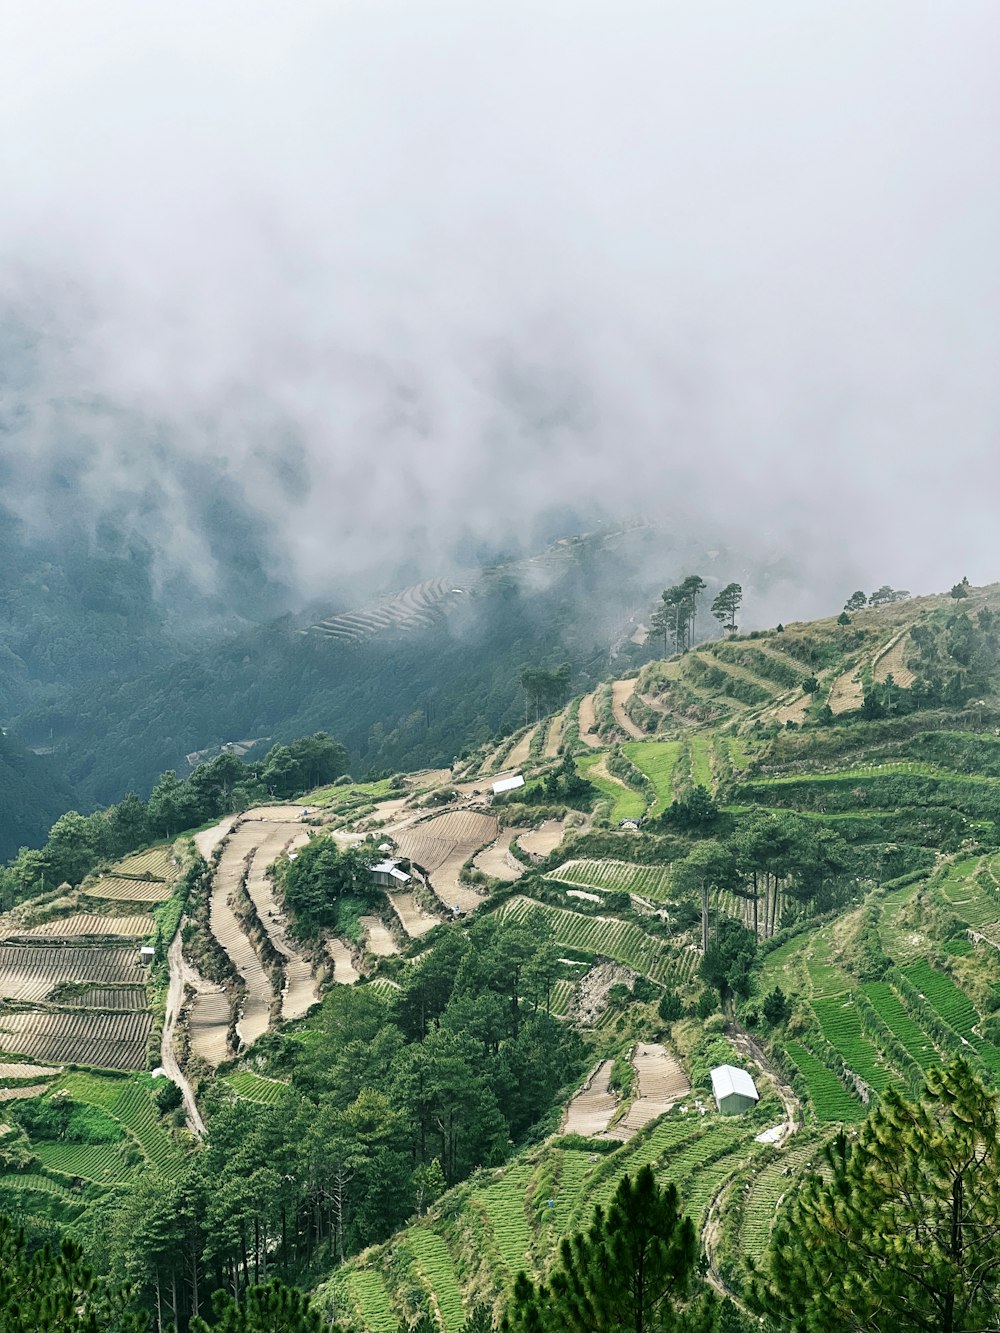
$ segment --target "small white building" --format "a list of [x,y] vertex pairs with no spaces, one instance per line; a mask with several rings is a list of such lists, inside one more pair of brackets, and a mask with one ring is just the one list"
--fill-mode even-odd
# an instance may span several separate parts
[[388,858],[370,867],[376,885],[383,888],[394,889],[400,889],[411,882],[411,876],[400,868],[398,860]]
[[512,776],[506,777],[498,780],[492,784],[492,791],[494,795],[499,795],[519,788],[525,785],[524,776],[517,774]]
[[151,965],[155,959],[155,948],[152,946],[140,946],[140,965]]
[[759,1095],[753,1079],[747,1071],[730,1065],[722,1065],[711,1070],[711,1077],[713,1094],[719,1111],[725,1114],[738,1114],[748,1110],[752,1110],[759,1100]]

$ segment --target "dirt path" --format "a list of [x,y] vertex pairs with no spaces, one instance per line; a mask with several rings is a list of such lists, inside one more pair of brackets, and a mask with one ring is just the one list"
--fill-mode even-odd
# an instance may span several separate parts
[[625,705],[634,692],[637,684],[636,679],[614,681],[612,687],[612,710],[616,723],[625,733],[634,739],[644,739],[646,734],[634,723],[625,710]]
[[785,1113],[785,1123],[784,1132],[776,1142],[781,1142],[804,1124],[801,1103],[792,1087],[784,1082],[761,1048],[748,1032],[737,1024],[732,1024],[726,1032],[734,1046],[746,1054],[775,1089],[782,1102]]
[[161,1045],[161,1064],[170,1079],[181,1090],[189,1129],[199,1136],[205,1134],[205,1126],[197,1106],[193,1091],[176,1058],[174,1051],[174,1036],[184,1000],[185,982],[189,977],[182,951],[182,935],[179,927],[167,951],[170,977]]
[[613,1060],[605,1060],[594,1069],[581,1089],[567,1105],[560,1130],[561,1134],[578,1134],[585,1137],[594,1137],[606,1130],[618,1106],[618,1100],[608,1087],[613,1064]]
[[544,758],[549,759],[558,757],[565,719],[565,711],[555,715],[550,722],[544,748]]
[[590,728],[596,726],[596,716],[594,698],[594,693],[587,695],[581,700],[578,717],[579,733],[580,739],[591,748],[601,748],[603,744],[602,740],[595,732],[591,733]]

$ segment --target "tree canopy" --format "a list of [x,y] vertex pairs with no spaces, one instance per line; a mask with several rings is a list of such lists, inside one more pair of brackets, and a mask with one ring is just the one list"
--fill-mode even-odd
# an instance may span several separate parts
[[978,1079],[967,1062],[958,1059],[943,1070],[929,1070],[920,1100],[912,1101],[890,1087],[855,1139],[842,1130],[829,1151],[826,1172],[810,1176],[797,1192],[788,1215],[774,1230],[765,1262],[751,1286],[753,1306],[787,1333],[963,1333],[996,1328],[1000,1296],[1000,1128],[997,1096]]

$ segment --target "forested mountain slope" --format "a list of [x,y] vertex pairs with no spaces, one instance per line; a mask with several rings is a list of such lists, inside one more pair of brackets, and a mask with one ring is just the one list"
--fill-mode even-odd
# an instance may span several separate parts
[[49,759],[27,752],[7,736],[0,734],[0,860],[11,858],[21,846],[35,846],[42,842],[52,824],[73,801],[73,793]]

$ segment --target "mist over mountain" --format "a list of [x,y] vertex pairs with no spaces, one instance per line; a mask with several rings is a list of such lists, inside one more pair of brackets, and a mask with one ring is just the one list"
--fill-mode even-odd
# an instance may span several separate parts
[[797,562],[817,613],[849,582],[940,588],[960,574],[992,579],[998,554],[989,501],[996,468],[997,226],[996,7],[882,4],[860,39],[854,15],[836,7],[627,4],[610,31],[599,4],[482,6],[296,6],[277,23],[266,7],[182,4],[145,16],[113,0],[80,11],[51,0],[12,18],[0,64],[10,134],[0,142],[0,168],[14,185],[0,220],[0,326],[3,330],[5,501],[35,533],[50,529],[54,488],[73,495],[73,518],[89,536],[108,522],[125,542],[149,546],[151,579],[167,603],[262,619],[298,604],[397,587],[449,567],[459,549],[532,550],[554,505],[591,521],[641,512],[717,543],[748,537]]

